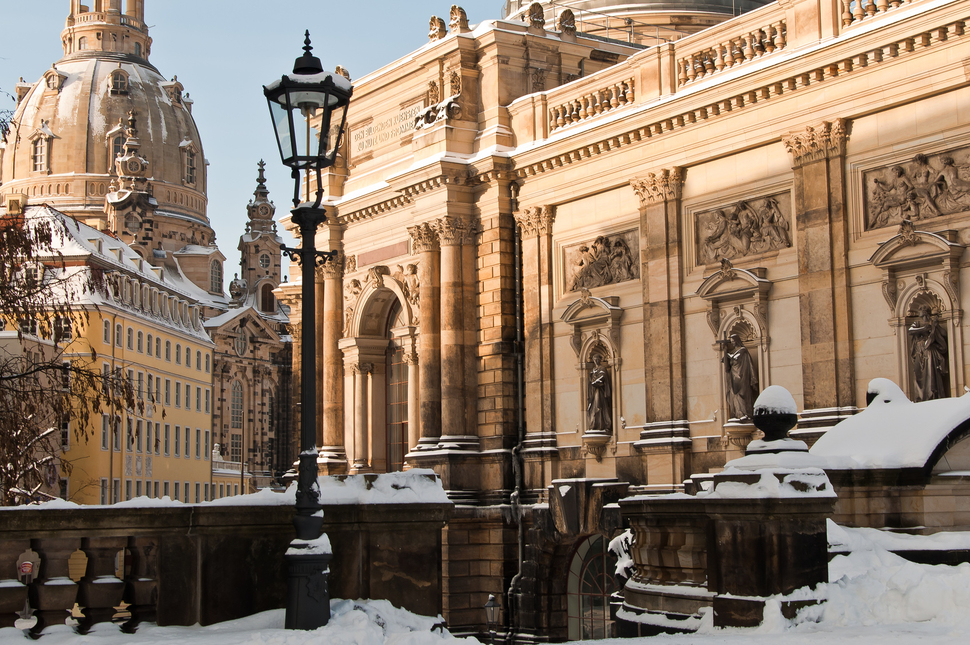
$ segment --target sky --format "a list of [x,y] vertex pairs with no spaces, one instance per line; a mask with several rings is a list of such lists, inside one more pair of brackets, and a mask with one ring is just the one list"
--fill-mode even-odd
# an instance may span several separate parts
[[[246,206],[256,186],[257,162],[265,158],[269,196],[277,205],[277,220],[287,212],[293,189],[291,178],[279,158],[262,86],[292,71],[293,60],[302,53],[303,32],[309,29],[315,53],[328,71],[341,64],[356,80],[426,44],[430,17],[437,14],[447,22],[451,5],[448,0],[274,0],[146,0],[146,19],[153,41],[150,61],[165,78],[177,75],[194,102],[193,111],[208,162],[208,213],[220,248],[227,258],[225,274],[228,281],[239,268],[238,238],[245,230]],[[59,37],[69,11],[69,0],[0,0],[4,28],[0,43],[0,89],[10,94],[20,76],[33,83],[63,54]],[[503,0],[459,0],[471,24],[501,17]],[[5,107],[15,105],[5,93],[0,99]]]

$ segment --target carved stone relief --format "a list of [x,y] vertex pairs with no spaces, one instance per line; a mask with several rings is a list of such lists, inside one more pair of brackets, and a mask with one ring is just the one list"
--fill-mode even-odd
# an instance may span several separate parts
[[391,276],[399,282],[406,299],[413,308],[417,308],[419,305],[420,288],[416,264],[409,264],[405,266],[401,265],[397,265],[397,269]]
[[528,15],[529,25],[534,28],[539,29],[543,29],[545,23],[544,10],[541,4],[536,2],[529,6]]
[[590,242],[570,246],[565,249],[566,283],[568,291],[578,291],[640,278],[639,255],[639,236],[636,229],[608,236],[599,236]]
[[433,80],[428,83],[428,103],[432,105],[437,104],[440,100],[440,94],[438,86],[437,81]]
[[449,26],[452,33],[463,33],[469,31],[469,27],[467,15],[464,9],[456,5],[452,5],[450,12],[450,22]]
[[362,290],[362,286],[360,280],[356,279],[352,279],[345,288],[344,293],[344,315],[345,321],[344,332],[344,336],[350,335],[352,321],[358,298]]
[[866,230],[870,230],[900,224],[903,220],[918,221],[970,210],[970,146],[930,156],[918,153],[911,161],[871,170],[863,174]]
[[564,9],[557,19],[557,26],[558,30],[568,35],[575,35],[576,31],[576,22],[574,13],[569,9]]
[[451,96],[457,96],[461,94],[462,86],[462,81],[460,72],[457,70],[452,70],[449,77],[449,89]]
[[701,212],[696,215],[696,227],[699,264],[714,264],[723,259],[733,259],[784,248],[791,247],[791,195],[786,192],[754,199],[742,200],[732,205]]
[[429,31],[429,42],[433,42],[444,38],[447,34],[445,21],[437,16],[433,16],[430,18]]

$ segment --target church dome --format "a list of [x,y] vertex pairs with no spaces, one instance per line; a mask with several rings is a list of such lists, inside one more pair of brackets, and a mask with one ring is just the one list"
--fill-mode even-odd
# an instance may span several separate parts
[[559,29],[559,22],[564,13],[569,11],[578,31],[591,35],[610,38],[650,46],[671,41],[707,28],[737,15],[771,3],[774,0],[657,0],[650,2],[607,0],[547,0],[540,2],[529,0],[505,0],[502,17],[528,23],[535,4],[542,9],[546,29]]
[[104,221],[105,198],[117,173],[114,162],[126,139],[125,126],[131,112],[137,118],[140,153],[149,163],[150,192],[156,201],[160,236],[174,249],[194,234],[208,243],[214,237],[206,215],[206,172],[201,138],[191,113],[192,102],[176,78],[166,79],[149,61],[151,42],[144,20],[144,0],[72,0],[66,26],[61,35],[64,54],[35,84],[19,83],[16,88],[18,106],[3,150],[0,194],[23,193],[33,202],[44,202],[95,226]]

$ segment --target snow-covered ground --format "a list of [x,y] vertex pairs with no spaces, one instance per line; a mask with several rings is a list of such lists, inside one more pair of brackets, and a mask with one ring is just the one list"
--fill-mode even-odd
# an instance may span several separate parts
[[[829,540],[840,549],[851,548],[851,554],[836,556],[830,563],[830,583],[800,594],[828,598],[826,603],[790,622],[781,617],[778,601],[769,601],[763,626],[753,629],[716,629],[708,615],[697,634],[599,641],[599,645],[652,645],[662,643],[699,645],[764,643],[774,645],[815,645],[819,642],[888,645],[903,643],[970,643],[970,564],[929,566],[911,563],[887,551],[870,530],[844,529],[829,523]],[[333,600],[331,624],[313,632],[283,631],[284,610],[273,611],[208,627],[142,627],[135,636],[122,634],[113,625],[102,625],[90,636],[77,636],[67,627],[47,631],[40,641],[41,645],[127,645],[313,645],[478,645],[475,639],[457,639],[446,631],[431,629],[441,618],[419,617],[382,601]],[[0,645],[27,642],[19,629],[0,629]],[[928,545],[919,545],[920,537],[905,538],[905,548],[939,548],[939,538],[928,538]],[[962,547],[966,537],[950,536]]]

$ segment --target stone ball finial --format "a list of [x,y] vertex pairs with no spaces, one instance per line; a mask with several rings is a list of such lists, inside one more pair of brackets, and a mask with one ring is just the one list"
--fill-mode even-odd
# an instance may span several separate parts
[[765,434],[764,441],[769,442],[787,438],[789,432],[797,423],[797,406],[790,392],[782,386],[773,385],[764,389],[755,401],[753,408],[753,424]]

